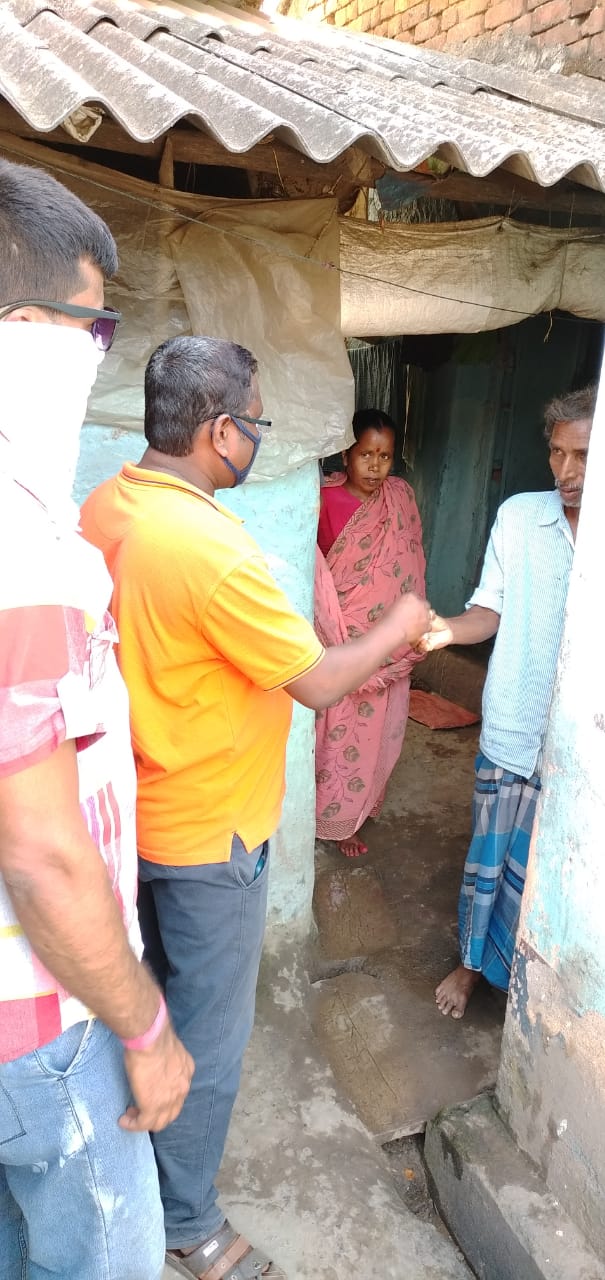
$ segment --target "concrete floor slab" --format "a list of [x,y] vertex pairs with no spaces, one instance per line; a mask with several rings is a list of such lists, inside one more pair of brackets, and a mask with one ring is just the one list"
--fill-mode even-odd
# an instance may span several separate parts
[[339,1088],[310,1026],[308,981],[295,952],[265,958],[259,988],[256,1026],[246,1058],[240,1095],[236,1105],[220,1179],[221,1202],[235,1224],[286,1269],[288,1280],[351,1280],[351,1276],[379,1277],[383,1280],[471,1280],[470,1273],[456,1247],[432,1225],[413,1216],[398,1197],[385,1157]]
[[505,1000],[483,984],[476,992],[462,1022],[443,1017],[436,1008],[434,987],[457,961],[457,898],[470,831],[470,806],[478,728],[436,732],[409,721],[402,757],[391,779],[381,819],[366,823],[362,831],[370,852],[362,861],[346,860],[327,844],[319,845],[315,907],[320,950],[317,972],[321,978],[315,1024],[335,1074],[370,1130],[383,1140],[417,1132],[443,1107],[469,1098],[496,1082]]
[[386,899],[380,876],[370,866],[354,865],[350,869],[328,868],[317,874],[314,895],[314,910],[319,936],[322,957],[329,960],[344,960],[366,956],[397,944],[398,938],[397,923]]
[[358,971],[320,982],[315,1024],[318,1035],[337,1078],[353,1102],[365,1124],[380,1142],[420,1132],[441,1107],[488,1087],[495,1079],[498,1061],[498,1039],[480,1010],[461,1025],[440,1015],[429,992],[407,983],[382,980]]
[[521,1153],[495,1111],[490,1098],[486,1096],[438,1115],[427,1131],[425,1154],[443,1217],[461,1245],[479,1280],[605,1280],[605,1264],[595,1256],[529,1160]]

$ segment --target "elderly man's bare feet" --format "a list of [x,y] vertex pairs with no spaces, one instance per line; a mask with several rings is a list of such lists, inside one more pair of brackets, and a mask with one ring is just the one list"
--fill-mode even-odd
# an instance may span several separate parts
[[468,1001],[481,976],[480,973],[460,965],[449,974],[436,989],[436,1001],[439,1009],[444,1016],[451,1015],[455,1019],[461,1019],[464,1015]]
[[355,858],[368,853],[368,847],[365,843],[354,836],[337,842],[337,846],[340,852],[347,858]]

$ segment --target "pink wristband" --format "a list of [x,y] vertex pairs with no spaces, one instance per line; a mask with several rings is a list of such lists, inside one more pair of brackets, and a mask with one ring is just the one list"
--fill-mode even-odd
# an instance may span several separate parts
[[143,1050],[152,1046],[159,1037],[168,1018],[168,1013],[166,1003],[163,995],[161,995],[159,1010],[147,1031],[137,1037],[130,1039],[122,1039],[121,1042],[125,1049],[130,1050]]

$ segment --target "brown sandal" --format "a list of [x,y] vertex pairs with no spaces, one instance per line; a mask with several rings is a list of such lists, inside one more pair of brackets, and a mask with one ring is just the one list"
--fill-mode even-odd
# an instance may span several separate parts
[[274,1267],[270,1259],[260,1251],[252,1247],[248,1241],[231,1227],[226,1218],[223,1224],[216,1233],[192,1252],[184,1256],[180,1250],[167,1250],[166,1259],[173,1271],[189,1280],[236,1280],[260,1280],[265,1277],[269,1280],[286,1280],[285,1274]]

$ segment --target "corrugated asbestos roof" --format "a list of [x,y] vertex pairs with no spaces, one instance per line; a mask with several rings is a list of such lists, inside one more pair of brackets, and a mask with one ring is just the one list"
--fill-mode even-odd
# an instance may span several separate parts
[[31,126],[43,132],[54,129],[82,104],[100,104],[136,140],[151,141],[186,119],[238,154],[272,134],[319,163],[332,161],[354,144],[395,170],[408,171],[434,153],[468,173],[483,177],[502,165],[546,187],[565,177],[605,191],[605,83],[579,75],[564,77],[551,72],[527,72],[316,25],[249,14],[219,3],[132,3],[128,0],[0,0],[0,92]]

